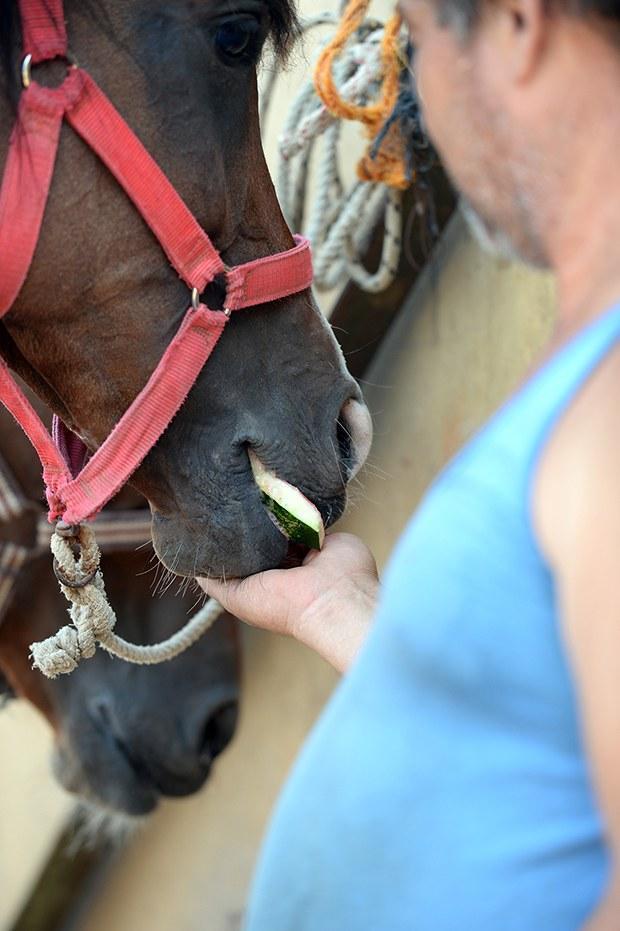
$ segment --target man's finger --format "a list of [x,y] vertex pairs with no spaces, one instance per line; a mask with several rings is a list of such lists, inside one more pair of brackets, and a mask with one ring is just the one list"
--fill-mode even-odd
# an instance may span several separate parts
[[284,618],[280,618],[280,613],[285,615],[289,612],[283,611],[279,597],[265,586],[265,576],[269,573],[262,573],[243,579],[233,580],[225,583],[219,580],[200,578],[196,579],[203,590],[218,601],[226,610],[243,621],[280,632],[283,626]]

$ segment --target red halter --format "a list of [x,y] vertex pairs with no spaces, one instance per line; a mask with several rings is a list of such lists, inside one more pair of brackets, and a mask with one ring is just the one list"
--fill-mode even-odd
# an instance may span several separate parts
[[[37,244],[54,167],[62,120],[66,119],[115,176],[157,238],[173,267],[192,291],[192,302],[178,331],[142,391],[116,425],[108,438],[76,476],[0,358],[0,399],[25,431],[42,461],[50,521],[62,517],[67,523],[76,524],[95,515],[129,478],[171,422],[218,342],[232,311],[266,303],[307,289],[313,280],[309,242],[295,236],[296,246],[288,251],[231,268],[226,267],[213,244],[156,163],[88,73],[72,64],[62,85],[50,90],[30,80],[30,65],[69,55],[61,0],[20,0],[24,45],[23,88],[0,192],[0,318],[9,311],[24,283]],[[223,311],[210,310],[198,297],[217,274],[225,275],[227,287]]]

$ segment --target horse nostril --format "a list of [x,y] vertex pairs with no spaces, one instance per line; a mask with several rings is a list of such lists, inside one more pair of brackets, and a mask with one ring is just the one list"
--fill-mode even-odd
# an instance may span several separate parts
[[372,422],[366,405],[361,401],[351,398],[345,403],[340,412],[336,425],[336,433],[340,460],[346,471],[346,475],[348,482],[356,475],[364,463],[369,453],[372,441]]
[[336,425],[337,448],[340,463],[344,470],[344,478],[348,481],[353,469],[354,461],[353,463],[352,439],[347,427],[339,416]]
[[238,703],[234,701],[229,701],[219,707],[208,719],[202,732],[201,741],[199,749],[201,759],[209,762],[221,753],[232,739],[236,726],[238,715]]
[[96,694],[88,703],[88,708],[94,721],[101,727],[111,732],[114,730],[113,723],[112,700],[107,694]]

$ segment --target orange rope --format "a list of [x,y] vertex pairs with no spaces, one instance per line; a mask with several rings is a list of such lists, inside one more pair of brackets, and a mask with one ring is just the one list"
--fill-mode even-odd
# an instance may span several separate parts
[[[333,65],[351,37],[363,22],[372,0],[350,0],[334,38],[319,55],[314,77],[315,87],[318,95],[329,112],[337,118],[357,121],[364,125],[371,140],[375,139],[393,112],[398,99],[402,66],[402,57],[399,40],[402,21],[401,14],[394,14],[386,24],[382,44],[382,57],[384,65],[384,74],[379,101],[363,106],[344,100],[337,89],[333,75]],[[406,158],[406,141],[402,137],[399,126],[395,124],[386,135],[377,153],[371,154],[372,142],[358,165],[358,176],[364,180],[381,182],[399,188],[406,188],[412,181],[407,175]]]

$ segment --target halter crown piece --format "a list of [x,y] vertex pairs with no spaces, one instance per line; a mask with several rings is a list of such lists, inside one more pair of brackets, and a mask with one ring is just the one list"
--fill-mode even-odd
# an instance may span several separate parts
[[[191,291],[192,300],[178,331],[148,381],[108,437],[77,474],[56,443],[9,372],[6,363],[0,358],[0,399],[25,431],[42,462],[50,522],[61,520],[65,541],[68,527],[93,518],[130,477],[173,419],[217,344],[233,311],[275,301],[308,288],[313,280],[309,241],[295,236],[295,246],[288,251],[229,268],[176,190],[96,83],[69,55],[62,0],[20,0],[23,41],[22,91],[0,192],[0,318],[10,310],[26,279],[38,241],[51,182],[62,123],[65,119],[114,175],[156,237],[172,266]],[[64,82],[57,88],[41,87],[31,76],[32,65],[62,57],[70,64]],[[210,310],[198,297],[218,274],[226,280],[224,310]],[[62,584],[66,596],[78,587]],[[79,542],[80,530],[76,527],[72,537]]]

